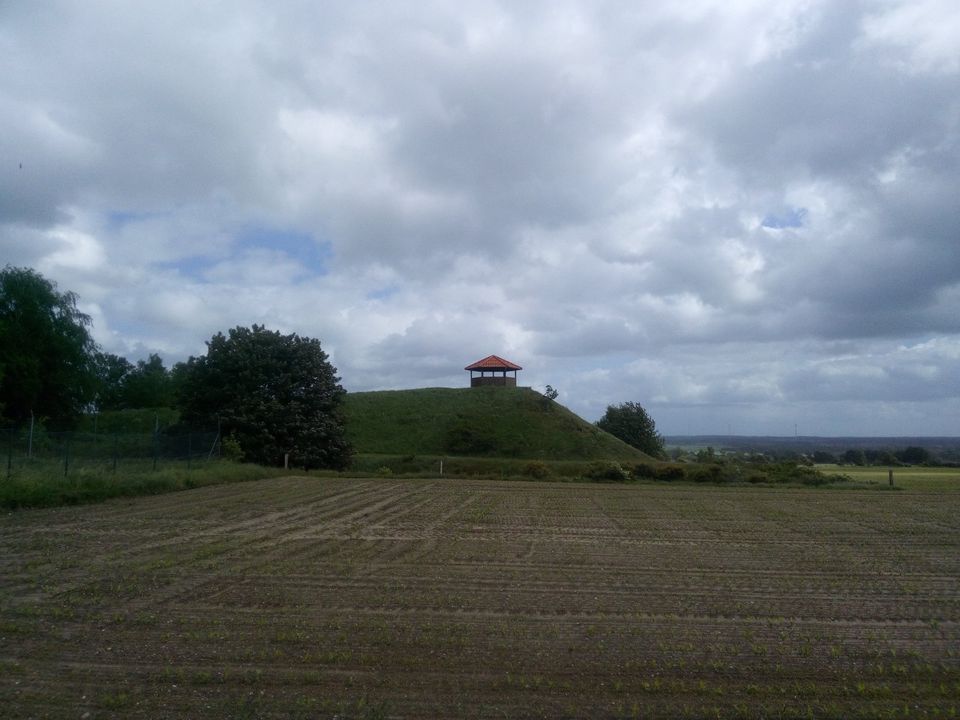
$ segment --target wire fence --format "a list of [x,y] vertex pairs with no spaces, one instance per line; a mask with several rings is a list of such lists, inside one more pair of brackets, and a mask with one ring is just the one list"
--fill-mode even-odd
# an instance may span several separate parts
[[188,468],[221,457],[221,439],[218,432],[191,432],[178,434],[156,433],[104,433],[31,431],[27,429],[0,429],[0,450],[3,454],[3,471],[8,479],[19,472],[42,467],[48,471],[56,470],[66,476],[83,469],[114,470],[135,465],[139,469],[159,469],[172,463],[186,464]]

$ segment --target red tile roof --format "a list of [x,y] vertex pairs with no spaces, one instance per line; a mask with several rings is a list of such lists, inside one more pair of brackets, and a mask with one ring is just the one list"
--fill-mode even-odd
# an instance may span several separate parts
[[466,370],[522,370],[522,367],[500,357],[495,355],[491,355],[464,368]]

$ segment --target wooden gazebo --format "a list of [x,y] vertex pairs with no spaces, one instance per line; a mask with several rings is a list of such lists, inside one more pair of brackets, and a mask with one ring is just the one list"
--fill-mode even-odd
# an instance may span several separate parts
[[[491,386],[510,387],[517,387],[517,378],[516,373],[523,368],[496,355],[491,355],[464,368],[470,372],[471,387]],[[512,376],[507,375],[512,372]]]

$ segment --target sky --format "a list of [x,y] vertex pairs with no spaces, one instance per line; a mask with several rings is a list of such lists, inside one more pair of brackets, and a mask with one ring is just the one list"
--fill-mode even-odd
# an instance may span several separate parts
[[560,401],[592,422],[612,403],[643,404],[664,434],[960,436],[960,5],[954,0],[687,0],[681,2],[405,2],[4,0],[0,16],[0,264],[34,268],[77,296],[103,349],[136,360],[158,352],[168,365],[201,353],[214,333],[255,323],[321,340],[348,391],[468,385],[467,364],[494,353],[523,366],[520,385],[557,388]]

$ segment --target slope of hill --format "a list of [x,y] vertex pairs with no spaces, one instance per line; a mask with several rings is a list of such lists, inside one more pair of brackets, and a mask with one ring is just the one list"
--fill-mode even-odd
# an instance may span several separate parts
[[641,461],[649,457],[592,425],[559,404],[528,388],[494,388],[443,388],[347,393],[344,407],[347,435],[358,454],[449,455],[557,460],[596,460]]

